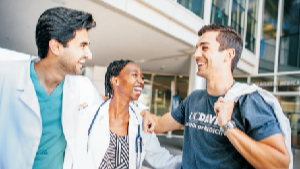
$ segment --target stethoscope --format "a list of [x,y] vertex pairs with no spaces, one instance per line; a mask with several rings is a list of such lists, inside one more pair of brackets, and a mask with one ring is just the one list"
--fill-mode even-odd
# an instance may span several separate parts
[[[140,124],[136,114],[132,107],[129,105],[130,108],[135,115],[136,118],[138,122],[138,132],[135,142],[136,158],[136,165],[137,169],[141,168],[140,167],[141,158],[142,150],[142,138],[140,134]],[[89,137],[91,130],[94,124],[94,122],[98,114],[100,109],[108,100],[107,100],[103,102],[99,107],[96,112],[92,121],[88,130],[88,137]]]

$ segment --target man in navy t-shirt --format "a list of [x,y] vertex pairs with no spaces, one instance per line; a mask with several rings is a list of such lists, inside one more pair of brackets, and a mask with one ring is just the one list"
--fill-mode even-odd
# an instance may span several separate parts
[[190,94],[175,110],[160,117],[155,117],[158,124],[154,132],[158,133],[185,128],[184,136],[183,157],[182,169],[203,168],[288,168],[289,166],[290,158],[285,144],[283,135],[273,109],[264,100],[258,92],[242,96],[236,104],[234,100],[228,101],[223,98],[226,93],[234,84],[233,74],[232,73],[237,64],[242,52],[243,47],[243,43],[241,38],[237,31],[230,27],[215,25],[204,26],[198,33],[199,37],[196,51],[194,55],[198,68],[197,75],[207,79],[207,90],[197,90]]

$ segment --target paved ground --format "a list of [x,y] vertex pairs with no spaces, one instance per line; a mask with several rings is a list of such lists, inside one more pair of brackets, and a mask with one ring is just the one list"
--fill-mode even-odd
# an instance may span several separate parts
[[[182,154],[182,143],[183,143],[182,139],[178,138],[174,138],[170,139],[165,137],[166,136],[158,136],[159,139],[162,147],[164,147],[169,150],[171,154],[175,155],[179,155]],[[294,150],[293,161],[294,169],[300,169],[300,150],[298,149],[296,150]],[[144,160],[142,169],[152,169],[152,167],[145,161]]]
[[293,152],[295,152],[293,156],[293,168],[296,169],[300,169],[300,150],[298,149]]

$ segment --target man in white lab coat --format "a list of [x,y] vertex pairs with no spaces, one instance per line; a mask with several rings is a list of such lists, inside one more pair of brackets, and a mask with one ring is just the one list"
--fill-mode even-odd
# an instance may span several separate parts
[[[80,11],[60,7],[46,10],[39,18],[36,28],[36,41],[39,59],[33,61],[11,62],[2,62],[0,65],[0,168],[10,169],[21,168],[62,168],[64,160],[64,154],[66,146],[71,149],[71,152],[77,151],[71,148],[75,145],[76,133],[76,128],[75,123],[78,118],[78,113],[85,113],[85,108],[94,102],[99,102],[99,97],[97,92],[87,78],[79,76],[74,76],[82,73],[82,65],[87,59],[91,59],[92,55],[89,46],[88,30],[96,26],[96,24],[91,14]],[[83,97],[78,89],[84,87],[95,91],[93,96]]]
[[16,62],[0,62],[0,169],[6,169],[29,168],[58,169],[63,168],[65,150],[66,148],[73,158],[68,160],[76,161],[76,146],[78,138],[77,134],[79,130],[78,122],[83,114],[95,112],[87,112],[87,108],[93,104],[101,101],[100,97],[92,84],[86,77],[78,76],[82,74],[82,64],[88,59],[92,59],[92,54],[89,48],[90,40],[89,42],[88,30],[96,26],[96,24],[91,14],[76,10],[59,7],[46,10],[40,17],[36,26],[36,43],[38,50],[39,60]]

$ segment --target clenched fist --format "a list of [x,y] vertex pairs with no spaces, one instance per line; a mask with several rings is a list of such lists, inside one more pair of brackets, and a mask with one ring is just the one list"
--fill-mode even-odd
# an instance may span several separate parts
[[231,119],[233,111],[234,105],[234,100],[229,101],[224,99],[223,97],[220,97],[217,102],[215,102],[214,106],[214,110],[218,118],[218,124],[221,128],[223,126]]

